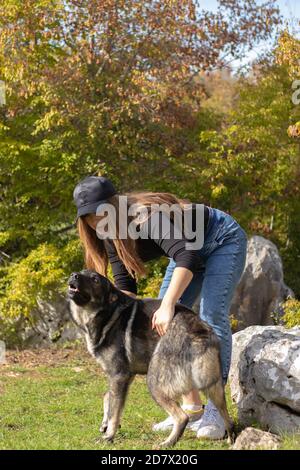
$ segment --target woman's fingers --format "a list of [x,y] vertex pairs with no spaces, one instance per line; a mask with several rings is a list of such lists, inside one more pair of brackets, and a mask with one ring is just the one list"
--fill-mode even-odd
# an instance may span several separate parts
[[152,329],[154,329],[155,328],[158,334],[161,336],[161,329],[160,325],[159,320],[158,321],[155,314],[154,314],[152,322]]
[[166,322],[163,318],[162,320],[158,314],[157,316],[157,312],[155,312],[152,318],[152,330],[155,329],[156,329],[159,336],[163,336],[166,332],[169,325],[169,322]]
[[156,328],[159,335],[160,336],[164,335],[163,334],[160,326],[157,326]]
[[160,323],[156,323],[156,328],[159,335],[159,336],[163,336],[165,333],[165,329],[164,325]]

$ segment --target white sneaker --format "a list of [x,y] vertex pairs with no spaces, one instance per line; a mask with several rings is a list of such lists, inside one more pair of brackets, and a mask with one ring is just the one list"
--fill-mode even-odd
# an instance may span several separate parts
[[[192,412],[189,410],[183,408],[183,409],[189,416],[189,421],[186,427],[187,428],[196,431],[199,427],[200,422],[202,418],[203,412],[202,408],[196,412]],[[168,430],[173,427],[174,423],[174,419],[170,416],[161,422],[153,425],[152,430],[155,431],[164,431]]]
[[187,425],[186,428],[191,430],[195,432],[198,430],[203,416],[203,410],[201,414],[197,419],[192,420],[190,419],[190,420]]
[[197,433],[197,437],[201,439],[222,440],[225,436],[226,431],[224,421],[219,412],[210,400],[205,407],[203,417],[201,418]]
[[152,430],[155,431],[163,431],[168,430],[168,429],[173,427],[174,421],[172,417],[172,416],[167,417],[164,421],[157,423],[152,426]]

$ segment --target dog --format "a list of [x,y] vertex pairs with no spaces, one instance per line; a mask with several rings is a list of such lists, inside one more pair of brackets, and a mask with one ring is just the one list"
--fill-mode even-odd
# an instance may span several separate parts
[[129,386],[136,374],[147,374],[147,385],[153,398],[174,420],[174,425],[170,434],[160,447],[171,447],[176,443],[183,433],[189,418],[178,404],[180,397],[194,389],[205,392],[218,409],[224,420],[229,441],[233,442],[233,423],[228,414],[221,372],[219,341],[212,328],[206,323],[200,320],[192,310],[180,303],[175,304],[175,315],[165,335],[161,337],[152,328],[152,316],[161,304],[161,299],[135,299],[119,290],[105,277],[93,271],[85,270],[71,274],[69,281],[68,295],[70,302],[70,313],[73,320],[85,335],[88,351],[100,364],[108,378],[109,389],[104,396],[104,415],[100,430],[105,440],[112,442],[118,429]]

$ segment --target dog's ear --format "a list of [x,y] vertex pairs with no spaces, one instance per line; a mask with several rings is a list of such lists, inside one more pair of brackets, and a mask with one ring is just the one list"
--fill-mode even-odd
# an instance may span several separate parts
[[113,285],[113,284],[108,277],[102,276],[102,287],[104,288],[105,292],[111,294],[112,292],[111,293]]

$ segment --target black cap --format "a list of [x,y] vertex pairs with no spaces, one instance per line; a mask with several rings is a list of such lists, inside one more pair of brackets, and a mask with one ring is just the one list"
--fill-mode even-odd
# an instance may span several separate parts
[[117,192],[110,180],[104,177],[100,176],[89,176],[84,179],[78,183],[74,190],[73,195],[74,201],[77,207],[77,215],[76,220],[81,216],[93,213],[95,214],[99,205],[106,202],[108,198],[116,194]]

